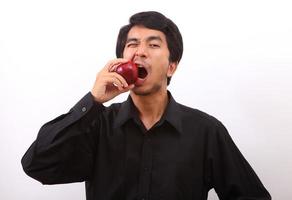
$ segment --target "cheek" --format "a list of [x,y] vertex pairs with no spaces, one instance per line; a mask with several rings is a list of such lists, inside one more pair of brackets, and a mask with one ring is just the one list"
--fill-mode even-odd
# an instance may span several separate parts
[[169,63],[167,60],[157,63],[156,67],[157,65],[156,71],[156,75],[160,77],[163,77],[167,76],[168,72],[169,64]]
[[165,64],[169,64],[169,52],[166,50],[160,50],[162,51],[157,51],[153,52],[152,56],[156,58],[154,59],[158,59],[161,63]]
[[124,49],[123,54],[123,58],[131,60],[129,59],[132,59],[135,52],[136,51],[134,51],[130,49]]

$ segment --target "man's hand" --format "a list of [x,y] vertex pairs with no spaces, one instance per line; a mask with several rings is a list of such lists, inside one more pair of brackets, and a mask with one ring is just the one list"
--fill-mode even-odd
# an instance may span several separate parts
[[93,96],[95,101],[102,103],[106,102],[112,99],[116,96],[120,94],[128,91],[134,87],[134,84],[130,85],[128,85],[126,81],[122,76],[115,72],[116,67],[121,64],[124,63],[128,62],[128,60],[120,58],[119,59],[115,59],[108,62],[106,66],[97,74],[95,82],[91,92]]

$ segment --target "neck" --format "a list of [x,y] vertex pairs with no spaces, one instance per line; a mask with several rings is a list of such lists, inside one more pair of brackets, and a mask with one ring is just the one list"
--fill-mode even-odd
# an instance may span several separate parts
[[140,118],[147,130],[149,130],[154,124],[160,120],[165,110],[168,103],[168,97],[166,89],[165,91],[145,96],[137,95],[133,93],[131,93],[131,97],[134,103],[138,110]]

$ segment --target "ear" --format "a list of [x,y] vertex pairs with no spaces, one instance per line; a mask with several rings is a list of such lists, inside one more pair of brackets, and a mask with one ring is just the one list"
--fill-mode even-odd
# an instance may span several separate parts
[[170,62],[169,66],[168,67],[167,73],[167,77],[171,77],[175,72],[177,68],[178,64],[178,62]]

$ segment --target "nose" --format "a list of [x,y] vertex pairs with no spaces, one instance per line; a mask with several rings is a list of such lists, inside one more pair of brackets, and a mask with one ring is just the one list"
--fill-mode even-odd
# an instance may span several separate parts
[[135,53],[135,57],[147,57],[147,52],[145,51],[147,51],[145,46],[143,45],[139,45],[137,48]]

